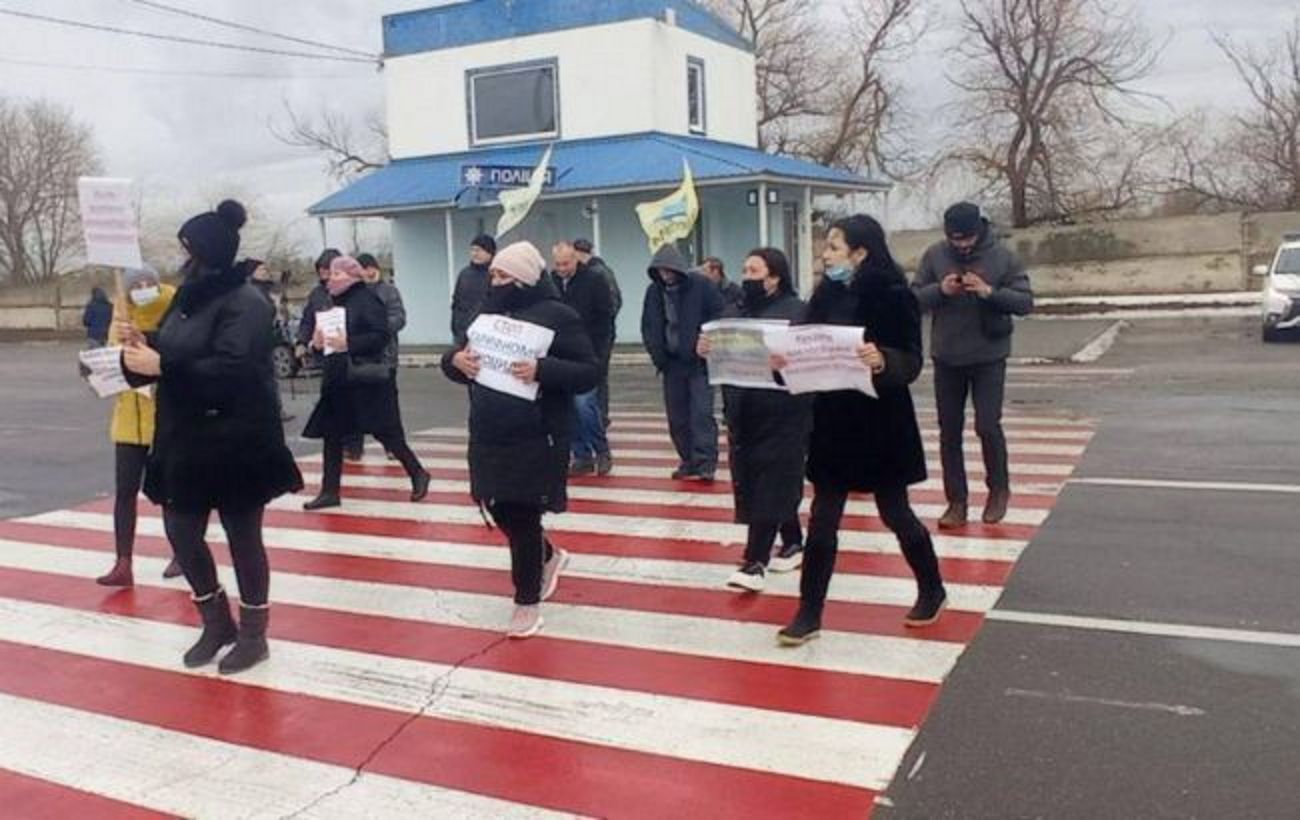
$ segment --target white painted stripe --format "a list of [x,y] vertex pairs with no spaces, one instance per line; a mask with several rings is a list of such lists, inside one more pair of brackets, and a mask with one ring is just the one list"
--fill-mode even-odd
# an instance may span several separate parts
[[987,614],[987,619],[1005,622],[1142,635],[1228,642],[1292,648],[1300,648],[1300,634],[1247,630],[1168,623],[1076,616],[994,609]]
[[[1088,442],[1094,435],[1094,431],[1077,428],[1071,428],[1059,430],[1028,428],[1006,430],[1008,441],[1075,441]],[[619,422],[616,427],[611,427],[612,434],[631,433],[657,433],[666,438],[669,432],[666,423],[630,422]],[[966,446],[979,446],[979,440],[973,429],[971,421],[968,417],[965,435]],[[922,435],[937,439],[937,430],[922,428]],[[417,437],[427,434],[419,433]],[[726,425],[720,425],[724,430]]]
[[[1091,420],[1068,416],[1021,415],[1013,412],[1004,412],[1004,424],[1023,424],[1047,426],[1076,427],[1091,427],[1096,424]],[[666,417],[663,408],[652,408],[642,411],[612,410],[610,416],[615,422],[620,419],[650,421],[662,421]],[[921,417],[934,416],[936,411],[932,407],[918,406],[917,415]]]
[[1300,485],[1296,484],[1247,483],[1235,482],[1208,482],[1169,480],[1108,478],[1074,478],[1067,481],[1070,484],[1156,489],[1234,492],[1248,492],[1300,494]]
[[[1114,344],[1122,330],[1129,324],[1121,320],[1113,323],[1105,330],[1094,338],[1086,345],[1070,357],[1072,362],[1085,363],[1091,363],[1100,359]],[[1125,375],[1132,372],[1131,368]]]
[[[548,526],[562,530],[607,535],[613,538],[632,536],[712,541],[722,544],[743,543],[748,535],[745,526],[738,524],[568,512],[547,518]],[[356,515],[433,523],[484,525],[479,510],[467,500],[465,505],[451,505],[347,499],[343,507],[316,512],[329,516]],[[1015,539],[941,535],[933,536],[939,557],[958,557],[1009,561],[1017,558],[1026,545],[1026,541]],[[839,535],[840,550],[896,554],[898,549],[896,538],[890,532],[866,532],[843,528]],[[301,505],[312,497],[307,495],[289,495],[272,501],[269,508],[301,511]]]
[[[353,770],[103,715],[0,693],[0,768],[180,817],[284,818],[311,804],[322,795],[351,782]],[[349,817],[451,817],[556,818],[572,816],[474,794],[365,773],[357,781],[298,817],[310,818]],[[165,693],[153,693],[152,697],[165,698]]]
[[[556,638],[689,655],[939,683],[965,648],[957,643],[828,631],[808,650],[794,652],[776,646],[774,626],[699,617],[546,602],[544,634]],[[271,586],[271,602],[445,625],[495,631],[504,629],[515,606],[508,597],[328,578],[275,572]],[[105,552],[42,546],[0,539],[0,566],[86,579],[103,570]],[[137,586],[177,589],[184,586],[179,579],[167,583],[159,579],[167,561],[138,555],[135,560]],[[232,568],[222,567],[218,571],[228,590],[237,589]]]
[[[508,572],[511,566],[508,546],[487,546],[438,541],[421,541],[389,537],[267,527],[264,533],[266,542],[279,548],[307,553],[352,556]],[[612,582],[665,585],[696,589],[723,589],[726,580],[735,569],[735,563],[706,563],[573,553],[564,575]],[[836,576],[829,600],[908,607],[915,601],[916,583],[909,578],[842,573]],[[995,586],[947,583],[949,606],[956,610],[985,612],[995,604],[1002,588]],[[58,511],[22,519],[26,523],[82,529],[99,532],[112,532],[112,515]],[[799,598],[799,573],[769,574],[764,594],[795,599]],[[138,534],[165,537],[161,519],[142,516],[138,523]],[[215,521],[209,527],[207,538],[211,542],[225,542],[225,533]],[[739,550],[731,554],[739,559]]]
[[[431,717],[652,754],[872,789],[884,788],[913,736],[907,729],[591,685],[399,658],[289,641],[274,641],[271,661],[241,675],[240,684],[404,713],[420,710],[437,686],[439,695],[425,713]],[[197,676],[212,675],[212,670],[184,670],[177,661],[197,633],[190,627],[0,598],[0,640]],[[806,738],[817,738],[811,748]]]
[[[675,492],[571,485],[567,486],[569,499],[625,504],[647,504],[687,508],[732,510],[735,504],[730,494]],[[404,477],[385,476],[347,475],[344,480],[345,486],[410,491],[410,480]],[[1019,508],[1012,506],[1008,511],[1005,521],[1010,524],[1041,525],[1047,518],[1049,510],[1029,508]],[[470,494],[470,482],[435,479],[430,484],[431,491]],[[846,506],[847,514],[876,517],[877,510],[872,500],[850,500]],[[942,505],[913,503],[912,508],[922,519],[939,518],[947,507]],[[320,473],[305,471],[302,478],[309,484],[320,484]],[[811,501],[806,498],[801,509],[807,513]]]

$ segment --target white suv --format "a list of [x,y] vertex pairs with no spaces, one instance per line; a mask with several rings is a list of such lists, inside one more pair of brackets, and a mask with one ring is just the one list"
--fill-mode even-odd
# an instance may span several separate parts
[[1300,328],[1300,232],[1286,234],[1270,266],[1257,265],[1253,272],[1258,276],[1266,276],[1263,293],[1262,308],[1262,339],[1266,342],[1277,341],[1285,330]]

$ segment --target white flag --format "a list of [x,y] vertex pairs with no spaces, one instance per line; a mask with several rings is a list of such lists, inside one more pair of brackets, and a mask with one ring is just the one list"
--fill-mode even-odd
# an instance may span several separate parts
[[498,197],[503,209],[496,231],[496,237],[499,243],[502,236],[525,220],[534,203],[541,194],[546,178],[553,146],[548,146],[539,163],[533,171],[527,187],[502,191]]

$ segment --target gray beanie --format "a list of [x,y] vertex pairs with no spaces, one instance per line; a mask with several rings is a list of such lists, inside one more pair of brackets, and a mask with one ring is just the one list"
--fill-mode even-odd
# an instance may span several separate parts
[[129,291],[146,282],[151,282],[154,284],[161,284],[161,279],[156,269],[146,263],[140,268],[130,268],[126,269],[123,278],[124,287]]

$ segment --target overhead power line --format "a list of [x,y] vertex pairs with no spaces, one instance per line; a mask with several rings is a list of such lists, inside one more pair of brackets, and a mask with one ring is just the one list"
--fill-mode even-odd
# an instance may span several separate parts
[[156,10],[195,19],[225,27],[308,46],[353,54],[373,60],[379,60],[379,55],[347,47],[297,37],[270,31],[254,26],[217,18],[151,0],[127,0],[130,2]]
[[199,39],[180,36],[120,28],[0,8],[0,14],[18,18],[83,29],[163,41],[175,42],[204,47],[224,49],[298,58],[378,65],[378,59],[282,50]]
[[271,80],[316,80],[349,81],[371,79],[363,74],[342,75],[240,72],[170,70],[146,67],[116,66],[63,63],[0,57],[0,63],[29,67],[62,70],[87,71],[153,76],[196,77]]

